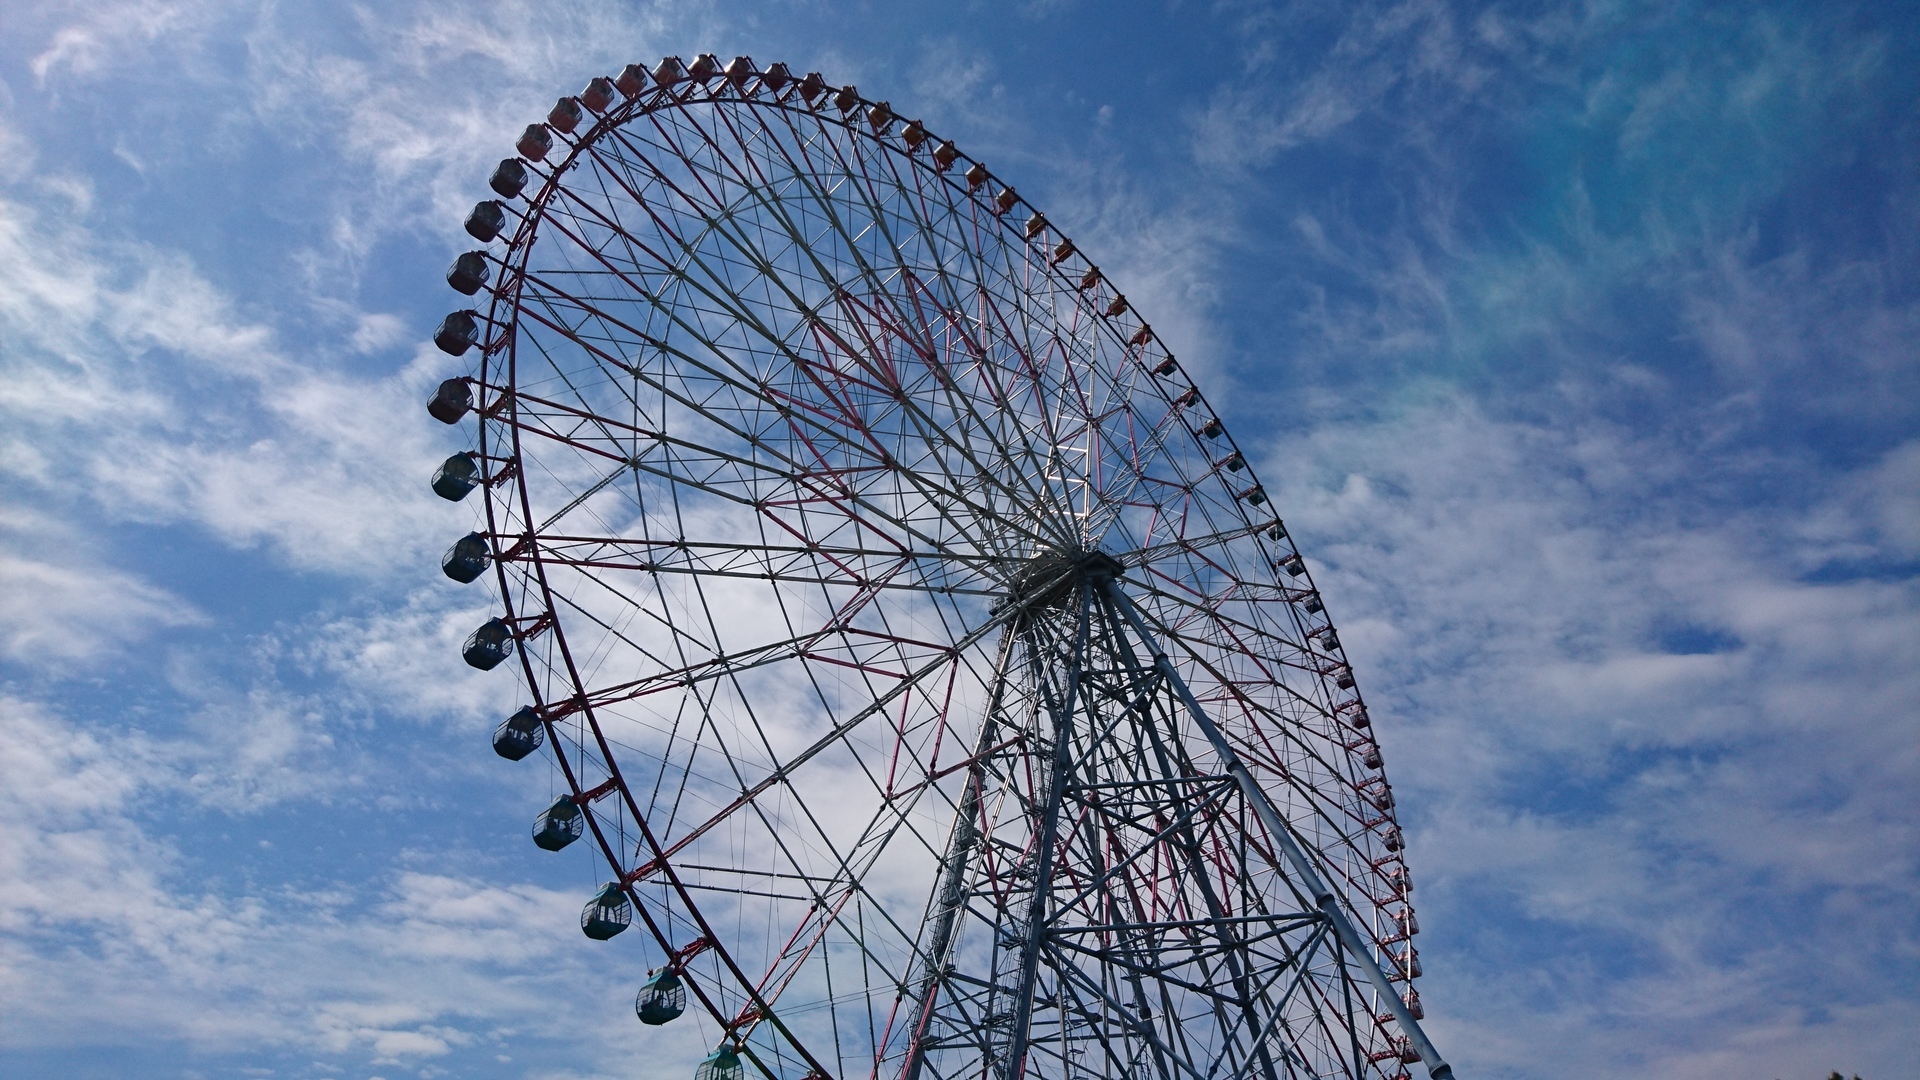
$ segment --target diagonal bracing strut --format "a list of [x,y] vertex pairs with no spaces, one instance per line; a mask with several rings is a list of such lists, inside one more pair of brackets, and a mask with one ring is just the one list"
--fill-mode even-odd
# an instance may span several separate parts
[[1135,606],[1110,578],[1098,582],[1153,656],[1153,660],[1203,733],[1282,852],[1287,863],[1312,896],[1341,941],[1367,975],[1427,1067],[1432,1080],[1452,1080],[1453,1073],[1409,1011],[1385,973],[1342,910],[1334,893],[1326,886],[1270,800],[1184,682]]

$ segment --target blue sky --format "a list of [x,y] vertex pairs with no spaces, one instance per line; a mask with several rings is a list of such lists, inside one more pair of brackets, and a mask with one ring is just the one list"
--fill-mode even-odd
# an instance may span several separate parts
[[425,339],[451,299],[440,278],[491,165],[556,96],[636,59],[742,53],[855,84],[986,161],[1105,267],[1219,403],[1307,555],[1366,687],[1397,784],[1419,891],[1428,1029],[1463,1077],[1909,1077],[1920,1008],[1920,13],[1911,4],[1210,4],[416,3],[25,2],[0,10],[0,974],[0,1071],[10,1076],[614,1077],[688,1052],[632,1021],[640,942],[587,943],[571,924],[601,875],[585,850],[550,858],[523,839],[549,788],[485,747],[515,687],[462,666],[456,645],[486,605],[440,578],[435,561],[471,515],[428,494],[424,480],[458,440],[419,408],[448,365]]

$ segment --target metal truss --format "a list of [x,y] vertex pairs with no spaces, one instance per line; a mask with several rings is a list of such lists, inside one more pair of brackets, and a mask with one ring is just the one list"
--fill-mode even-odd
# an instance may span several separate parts
[[1367,988],[1398,1002],[1382,971],[1365,961],[1359,936],[1259,787],[1186,686],[1116,582],[1125,567],[1098,552],[1078,557],[1076,571],[1049,602],[1029,603],[1008,641],[1018,641],[1026,682],[1017,692],[996,684],[996,709],[981,729],[989,742],[1005,731],[1024,731],[1017,750],[977,754],[943,863],[904,1077],[1065,1076],[1193,1078],[1320,1076],[1324,1062],[1343,1060],[1359,1076],[1371,1062],[1356,1033],[1371,1026]]

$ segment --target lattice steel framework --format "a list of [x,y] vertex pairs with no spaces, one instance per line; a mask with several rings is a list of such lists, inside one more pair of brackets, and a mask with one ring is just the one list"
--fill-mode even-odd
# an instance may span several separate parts
[[749,1070],[781,1078],[1393,1077],[1422,1056],[1435,1077],[1450,1074],[1419,1029],[1410,881],[1364,702],[1303,561],[1231,436],[1144,321],[1077,247],[975,161],[850,88],[705,57],[597,81],[520,141],[530,179],[484,258],[488,305],[473,314],[477,361],[464,378],[474,408],[486,547],[548,757],[660,955]]

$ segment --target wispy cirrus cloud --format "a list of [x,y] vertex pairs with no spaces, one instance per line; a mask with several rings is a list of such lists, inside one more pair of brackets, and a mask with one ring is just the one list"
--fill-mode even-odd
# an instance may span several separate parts
[[9,825],[0,841],[0,959],[0,990],[10,1003],[0,1030],[13,1052],[66,1042],[103,1029],[115,1040],[181,1041],[202,1051],[243,1048],[262,1055],[321,1051],[369,1055],[376,1063],[429,1061],[456,1047],[489,1042],[502,1027],[540,1038],[567,1038],[572,1018],[547,1006],[582,976],[564,943],[578,898],[532,886],[489,886],[437,869],[403,869],[371,882],[340,882],[323,891],[266,888],[231,892],[194,884],[195,857],[146,823],[141,805],[194,786],[192,770],[180,768],[181,747],[134,733],[89,731],[31,702],[0,701],[0,723],[9,750],[0,757],[0,819]]
[[[1276,461],[1319,465],[1287,488],[1294,533],[1318,539],[1316,572],[1370,687],[1390,769],[1416,809],[1412,837],[1435,963],[1428,988],[1442,1032],[1459,1023],[1464,1062],[1525,1030],[1536,1040],[1580,1045],[1574,1072],[1631,1059],[1670,1075],[1711,1075],[1728,1068],[1820,1067],[1832,1044],[1794,1045],[1801,1017],[1828,1013],[1869,1060],[1895,1050],[1877,1023],[1911,1008],[1912,930],[1901,901],[1920,877],[1915,823],[1901,802],[1920,780],[1911,702],[1920,699],[1920,601],[1909,578],[1817,577],[1835,550],[1857,547],[1893,554],[1878,538],[1879,521],[1910,515],[1920,496],[1881,479],[1910,467],[1911,443],[1788,516],[1745,505],[1706,515],[1685,495],[1654,493],[1641,479],[1668,471],[1665,442],[1605,426],[1548,427],[1491,419],[1461,402],[1400,412],[1386,423],[1327,428],[1282,448]],[[1729,463],[1701,456],[1685,471],[1708,475]],[[1489,1007],[1455,1006],[1455,994]]]
[[[453,508],[425,491],[431,467],[454,447],[418,407],[450,362],[421,341],[420,314],[363,302],[357,282],[385,237],[422,227],[453,234],[513,116],[541,109],[583,29],[623,60],[652,14],[604,6],[558,28],[534,5],[420,12],[407,27],[363,23],[368,50],[310,39],[312,13],[201,4],[135,14],[130,8],[48,8],[8,20],[44,46],[24,63],[47,100],[74,101],[107,83],[178,82],[138,103],[149,127],[124,126],[112,136],[112,169],[135,164],[144,188],[96,184],[62,147],[57,170],[8,169],[0,205],[0,453],[9,499],[0,578],[12,605],[2,646],[20,683],[0,708],[0,869],[0,1055],[29,1073],[111,1058],[122,1043],[177,1048],[186,1059],[276,1061],[298,1072],[317,1059],[419,1069],[454,1060],[506,1065],[519,1052],[587,1075],[629,1053],[636,1031],[569,1048],[578,1022],[611,1029],[632,991],[631,964],[584,966],[576,909],[598,878],[554,886],[479,882],[435,819],[470,822],[478,788],[427,739],[449,716],[468,735],[489,721],[505,684],[479,694],[456,652],[467,626],[391,641],[414,666],[378,679],[380,641],[336,635],[382,625],[380,582],[431,574],[439,548],[472,525],[472,506]],[[234,247],[153,240],[125,222],[130,200],[226,227],[224,216],[159,189],[212,154],[229,177],[261,146],[308,153],[368,178],[294,207],[259,179],[260,201],[297,235],[263,275],[235,274]],[[705,1035],[692,1023],[650,1051],[691,1068]],[[49,152],[17,111],[0,123],[0,142],[28,156]],[[275,853],[325,849],[347,827],[364,833],[329,864]],[[245,30],[256,53],[251,65],[203,62]],[[449,591],[422,602],[430,622],[475,599]],[[209,135],[189,150],[168,135],[185,112]],[[468,80],[476,55],[520,91]],[[344,681],[336,651],[365,668]],[[456,670],[451,695],[427,693]]]
[[[44,515],[78,503],[105,520],[195,524],[238,546],[272,543],[304,568],[379,575],[413,551],[433,509],[418,485],[434,462],[430,431],[406,422],[436,373],[430,361],[371,384],[290,359],[268,326],[239,317],[228,298],[183,259],[124,242],[108,242],[18,203],[0,202],[0,290],[11,299],[0,311],[6,339],[0,362],[7,374],[0,410],[8,419],[0,455],[18,485],[31,485]],[[130,612],[159,594],[128,592]],[[48,569],[35,578],[50,586],[59,575]]]
[[[1877,135],[1888,39],[1760,12],[1711,14],[1720,34],[1649,35],[1598,12],[1513,13],[1408,5],[1366,10],[1325,37],[1309,64],[1280,45],[1247,42],[1248,75],[1226,74],[1192,121],[1194,161],[1223,177],[1203,195],[1261,222],[1231,265],[1276,279],[1268,332],[1287,341],[1285,370],[1263,393],[1277,426],[1260,470],[1316,567],[1375,708],[1393,777],[1412,791],[1414,872],[1422,878],[1432,1026],[1477,1073],[1532,1076],[1527,1047],[1553,1046],[1556,1072],[1603,1076],[1632,1067],[1676,1076],[1815,1075],[1897,1061],[1896,1033],[1914,1013],[1914,817],[1900,796],[1920,781],[1914,737],[1920,601],[1913,588],[1913,453],[1911,221],[1869,205],[1838,231],[1795,226],[1792,214],[1844,179],[1824,171],[1829,147]],[[1880,197],[1909,206],[1919,192],[1910,163],[1884,173]],[[1288,78],[1268,73],[1272,56],[1288,56]]]
[[74,664],[107,655],[158,630],[206,623],[206,615],[189,602],[137,576],[108,566],[85,538],[58,520],[22,507],[0,509],[0,590],[8,599],[9,614],[0,633],[0,650],[16,662],[54,670],[71,670]]

